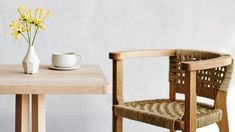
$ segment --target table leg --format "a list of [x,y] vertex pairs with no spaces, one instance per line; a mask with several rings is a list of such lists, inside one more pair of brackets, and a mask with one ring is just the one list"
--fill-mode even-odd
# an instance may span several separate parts
[[15,110],[16,108],[15,115],[15,132],[29,132],[29,95],[21,95],[17,94],[16,97],[16,105]]
[[32,95],[32,132],[46,132],[45,125],[45,95]]

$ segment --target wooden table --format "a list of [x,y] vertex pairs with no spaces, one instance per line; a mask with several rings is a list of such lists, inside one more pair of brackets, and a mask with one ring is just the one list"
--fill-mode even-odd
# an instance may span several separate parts
[[107,81],[99,66],[95,65],[85,65],[80,68],[76,70],[66,71],[62,71],[50,70],[47,65],[41,66],[38,74],[34,75],[30,75],[24,74],[21,66],[13,65],[0,65],[0,94],[16,94],[16,97],[15,132],[29,132],[29,101],[30,95],[32,98],[32,132],[45,132],[45,97],[46,94],[102,94],[106,93],[107,87]]

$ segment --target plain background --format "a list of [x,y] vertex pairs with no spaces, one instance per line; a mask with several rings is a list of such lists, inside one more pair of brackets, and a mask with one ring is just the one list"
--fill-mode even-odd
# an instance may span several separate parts
[[[35,1],[25,0],[0,0],[0,64],[20,64],[27,50],[26,42],[21,39],[15,42],[7,35],[9,32],[9,23],[18,16],[17,9],[19,6],[24,4],[34,9],[40,6],[50,10],[53,13],[46,23],[48,27],[46,31],[40,33],[36,39],[36,51],[40,59],[42,64],[50,64],[51,60],[51,54],[56,51],[67,52],[78,52],[85,56],[83,64],[99,64],[111,84],[111,60],[107,59],[109,51],[139,49],[151,49],[155,48],[160,49],[174,48],[199,49],[226,52],[235,55],[235,0],[128,0],[55,0],[51,1],[39,0]],[[48,95],[46,99],[47,120],[47,132],[111,132],[111,94],[105,95]],[[131,60],[125,63],[125,99],[129,100],[153,98],[168,98],[168,62],[167,58],[159,58],[157,59],[151,59]],[[0,95],[0,132],[14,132],[14,95]],[[153,126],[128,120],[124,120],[124,128],[126,132],[140,132],[144,131],[151,132],[167,132],[168,130]],[[228,99],[228,107],[230,126],[230,131],[235,131],[234,121],[235,123],[235,109],[234,105],[235,95],[234,83],[232,81],[230,88]],[[199,132],[211,131],[218,132],[217,125],[213,125],[199,129]]]

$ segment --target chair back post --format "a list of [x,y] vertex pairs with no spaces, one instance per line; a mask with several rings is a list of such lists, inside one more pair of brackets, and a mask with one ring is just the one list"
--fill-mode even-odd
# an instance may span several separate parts
[[176,93],[175,78],[175,74],[172,72],[175,68],[175,62],[176,56],[169,56],[169,97],[170,101],[175,101],[176,97]]
[[170,101],[175,101],[176,97],[176,91],[175,86],[175,82],[171,81],[169,83],[169,89],[170,87],[169,92],[169,97]]
[[124,103],[123,94],[123,61],[121,60],[113,60],[113,105],[119,104],[123,104]]

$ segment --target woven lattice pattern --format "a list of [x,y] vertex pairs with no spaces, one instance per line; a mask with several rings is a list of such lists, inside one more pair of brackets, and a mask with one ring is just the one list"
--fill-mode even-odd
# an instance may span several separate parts
[[[197,91],[197,95],[213,99],[215,99],[217,92],[217,90],[227,91],[228,85],[230,81],[232,69],[232,65],[228,66],[222,67],[219,67],[212,69],[197,71],[197,78],[196,83]],[[185,77],[185,71],[181,69],[181,62],[184,61],[196,61],[210,59],[222,56],[219,54],[209,52],[190,50],[177,50],[176,52],[176,56],[174,57],[170,57],[170,75],[169,80],[175,82],[176,90],[176,92],[183,93],[184,93],[186,80]]]
[[[179,100],[175,101],[163,100],[149,100],[145,101],[130,102],[120,105],[118,105],[114,106],[114,111],[115,115],[125,117],[134,120],[140,121],[151,124],[167,128],[175,129],[174,128],[176,120],[181,121],[183,122],[182,117],[183,119],[184,111],[184,105],[185,107],[184,101]],[[197,128],[201,127],[220,121],[222,117],[222,111],[219,109],[213,109],[213,107],[203,104],[198,103],[197,108]]]

